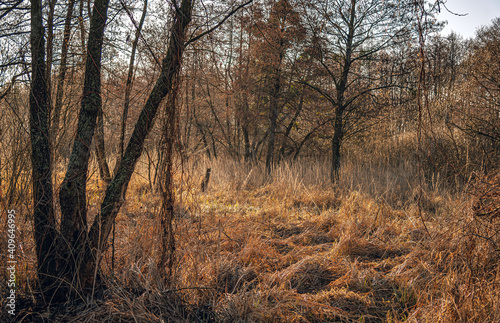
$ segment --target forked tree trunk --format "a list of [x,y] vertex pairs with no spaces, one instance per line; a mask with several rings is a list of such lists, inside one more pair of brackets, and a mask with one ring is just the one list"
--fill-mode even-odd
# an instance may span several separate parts
[[87,253],[84,272],[91,274],[99,263],[98,255],[105,247],[115,218],[123,202],[128,185],[136,164],[141,155],[146,137],[152,128],[159,105],[162,100],[172,89],[174,80],[180,70],[184,48],[187,26],[191,20],[192,0],[182,0],[179,10],[175,13],[175,22],[172,29],[167,53],[162,62],[162,68],[160,75],[141,112],[122,159],[112,180],[108,186],[101,207],[101,212],[95,219],[89,231],[89,239],[90,245]]
[[76,134],[66,174],[60,189],[59,199],[61,208],[61,238],[58,244],[62,267],[58,270],[63,273],[65,280],[78,291],[86,287],[93,276],[82,275],[82,266],[86,260],[84,256],[84,249],[88,244],[87,227],[87,216],[86,185],[90,153],[90,148],[96,126],[97,117],[102,105],[101,94],[101,58],[103,42],[104,28],[106,23],[109,0],[96,0],[94,4],[87,44],[87,52],[83,92]]
[[34,232],[36,247],[38,276],[42,293],[45,302],[58,301],[63,300],[72,288],[80,290],[86,280],[79,273],[79,268],[84,259],[82,255],[83,247],[88,245],[87,236],[86,203],[85,195],[89,153],[89,149],[95,127],[97,113],[100,107],[100,63],[104,29],[108,4],[107,0],[96,0],[94,4],[94,13],[89,36],[83,95],[76,137],[66,175],[62,185],[60,194],[61,216],[61,230],[57,231],[53,205],[53,193],[51,177],[51,154],[49,134],[48,92],[44,56],[44,39],[42,19],[42,8],[40,0],[31,0],[32,84],[30,94],[30,122],[32,153],[32,168],[34,207]]
[[[31,0],[31,12],[32,84],[30,94],[30,128],[32,155],[34,211],[34,235],[36,246],[38,275],[44,302],[67,300],[68,292],[74,291],[80,295],[95,286],[99,263],[99,256],[105,249],[112,225],[123,202],[128,185],[136,164],[143,150],[145,140],[152,128],[160,104],[164,97],[172,91],[174,82],[180,70],[184,48],[187,27],[191,19],[192,4],[193,0],[182,0],[181,4],[175,12],[175,21],[171,31],[170,39],[166,56],[163,60],[160,75],[142,110],[116,173],[107,188],[100,210],[89,230],[87,225],[86,194],[86,182],[90,152],[89,148],[94,134],[98,114],[101,107],[100,80],[101,57],[104,28],[107,18],[108,0],[96,0],[94,4],[87,47],[87,53],[83,94],[76,135],[66,175],[62,184],[59,197],[61,209],[61,228],[57,231],[53,205],[53,195],[51,177],[51,153],[48,135],[48,96],[45,76],[44,41],[41,0]],[[174,106],[167,106],[167,115],[172,114]]]

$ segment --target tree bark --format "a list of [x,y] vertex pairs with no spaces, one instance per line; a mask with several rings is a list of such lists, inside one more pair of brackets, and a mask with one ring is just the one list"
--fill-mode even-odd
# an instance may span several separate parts
[[58,145],[57,140],[57,136],[59,128],[59,124],[62,107],[64,90],[64,85],[67,67],[67,59],[69,47],[70,39],[71,23],[75,1],[76,0],[71,0],[68,2],[68,6],[64,24],[63,39],[61,51],[61,59],[60,63],[59,72],[57,76],[56,93],[56,97],[53,112],[52,114],[51,131],[52,151],[55,156],[56,150]]
[[100,178],[107,184],[109,184],[111,180],[110,170],[106,159],[106,155],[104,135],[104,122],[103,117],[104,117],[103,113],[102,108],[100,108],[97,117],[97,126],[95,136],[95,148],[97,160],[99,168]]
[[[268,134],[269,132],[268,144],[266,158],[266,170],[267,174],[270,174],[272,169],[273,163],[274,148],[275,142],[275,137],[277,125],[277,120],[278,114],[277,109],[278,108],[274,107],[276,104],[272,103],[273,107],[271,111],[270,124]],[[277,100],[272,100],[275,101]]]
[[332,138],[332,153],[331,176],[331,181],[334,185],[339,179],[341,164],[341,147],[343,136],[343,111],[337,107],[335,112],[334,129],[334,134]]
[[52,73],[53,49],[54,29],[54,12],[55,8],[56,0],[50,0],[48,4],[49,4],[49,10],[47,18],[47,38],[46,61],[46,75],[47,89],[49,112],[49,128],[50,126],[50,118],[52,102],[51,103],[52,89],[51,75]]
[[179,9],[176,14],[175,22],[172,31],[166,56],[163,60],[161,73],[141,112],[122,159],[112,180],[108,186],[101,207],[101,212],[94,220],[89,232],[90,249],[87,249],[85,273],[91,274],[99,264],[98,253],[105,248],[115,218],[122,204],[135,166],[143,150],[144,142],[154,123],[154,119],[161,101],[171,91],[174,79],[178,74],[181,66],[187,27],[191,19],[192,0],[183,0]]
[[93,275],[81,272],[82,265],[85,260],[83,256],[84,246],[88,245],[87,236],[86,182],[87,178],[91,144],[95,129],[97,116],[102,105],[101,98],[101,59],[104,29],[106,23],[109,0],[95,0],[87,44],[87,52],[84,85],[76,136],[73,146],[66,174],[60,189],[59,199],[61,208],[61,232],[63,239],[59,244],[61,250],[61,256],[67,259],[63,274],[70,284],[78,290],[82,290],[84,286],[88,286],[88,282],[92,280]]
[[275,141],[275,137],[277,126],[279,99],[281,84],[280,66],[281,64],[281,53],[280,55],[279,64],[276,70],[276,74],[274,78],[274,83],[272,87],[272,90],[270,102],[271,113],[270,120],[268,144],[266,159],[266,170],[267,174],[270,174],[272,169],[273,163],[274,151]]
[[[78,22],[80,34],[80,40],[82,53],[85,54],[85,50],[86,46],[85,41],[85,28],[83,14],[83,9],[85,0],[80,0],[79,9]],[[85,59],[85,55],[83,55],[81,59]],[[82,62],[85,63],[85,61]],[[89,13],[90,15],[90,10]]]
[[245,163],[250,163],[252,160],[252,153],[250,143],[249,133],[248,128],[245,121],[245,124],[242,124],[242,130],[244,141],[244,159]]
[[53,207],[53,189],[51,173],[51,154],[48,133],[48,121],[49,117],[45,62],[44,57],[44,33],[42,21],[42,5],[41,0],[31,0],[31,31],[32,79],[29,99],[30,113],[30,125],[32,176],[33,184],[33,200],[34,238],[36,246],[38,280],[43,294],[51,295],[56,283],[53,277],[56,270],[52,256],[55,250],[55,241],[57,233]]
[[345,96],[348,86],[348,82],[352,60],[352,49],[354,37],[355,27],[356,5],[356,0],[351,0],[350,16],[348,26],[348,34],[346,40],[346,52],[343,61],[342,73],[338,84],[336,84],[337,93],[334,122],[333,126],[334,130],[334,134],[332,138],[332,153],[331,176],[331,181],[333,185],[338,181],[341,165],[341,148],[343,137],[344,122],[343,117],[344,111],[346,107],[345,100]]
[[162,171],[161,185],[162,203],[159,219],[160,225],[160,244],[159,257],[157,267],[160,273],[166,271],[163,276],[166,283],[169,283],[175,261],[175,239],[173,225],[175,196],[173,182],[173,161],[174,143],[176,139],[177,125],[176,101],[179,87],[179,83],[176,76],[175,83],[169,96],[169,100],[167,104],[167,114],[163,128],[161,148],[163,153],[163,157],[160,163],[160,168]]

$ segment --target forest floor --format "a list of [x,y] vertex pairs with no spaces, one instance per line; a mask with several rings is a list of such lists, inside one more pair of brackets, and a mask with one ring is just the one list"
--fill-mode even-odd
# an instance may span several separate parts
[[[498,240],[498,226],[492,222],[478,220],[472,213],[473,198],[465,194],[451,194],[438,190],[413,189],[404,199],[388,194],[378,196],[354,189],[342,190],[321,185],[307,185],[300,181],[274,181],[254,187],[245,187],[249,178],[243,179],[245,185],[220,185],[221,179],[214,179],[207,192],[201,193],[195,185],[178,190],[175,226],[176,234],[176,263],[169,286],[165,286],[156,268],[157,233],[157,216],[161,199],[149,189],[146,180],[136,177],[131,184],[127,200],[117,219],[114,246],[114,262],[109,249],[103,262],[103,269],[109,280],[104,295],[59,309],[38,311],[28,306],[18,314],[19,321],[28,322],[36,319],[47,322],[354,322],[500,322],[500,253],[495,244]],[[25,273],[22,279],[33,282],[34,256],[25,248]],[[89,185],[90,214],[100,197],[102,186],[97,179],[93,185]],[[396,187],[392,193],[401,194]]]

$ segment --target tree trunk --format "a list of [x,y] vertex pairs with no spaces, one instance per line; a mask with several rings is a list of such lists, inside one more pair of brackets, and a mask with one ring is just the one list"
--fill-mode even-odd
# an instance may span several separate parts
[[162,171],[161,185],[162,203],[159,220],[160,224],[160,244],[159,257],[157,267],[161,274],[165,271],[164,280],[168,285],[170,279],[175,261],[175,239],[173,225],[175,196],[173,182],[173,161],[174,143],[176,139],[177,122],[176,102],[179,86],[178,81],[176,80],[169,97],[169,101],[167,104],[168,113],[163,126],[163,130],[161,148],[163,153],[163,157],[160,163],[160,168]]
[[107,184],[109,184],[111,180],[110,170],[106,159],[104,133],[104,128],[103,113],[102,108],[100,108],[97,117],[97,126],[95,136],[95,148],[97,160],[99,168],[100,178]]
[[270,174],[272,169],[273,163],[274,152],[275,140],[275,136],[277,127],[278,111],[280,89],[281,85],[280,69],[278,66],[275,77],[272,91],[271,96],[271,111],[269,131],[268,145],[266,159],[266,170],[267,174]]
[[[266,170],[267,174],[270,174],[272,169],[273,163],[274,148],[275,142],[275,136],[277,125],[277,119],[278,115],[277,110],[274,106],[271,110],[271,115],[270,120],[268,144],[266,159]],[[275,106],[275,104],[272,105]]]
[[345,97],[348,87],[348,80],[350,72],[350,68],[352,63],[352,49],[354,37],[356,9],[356,0],[351,0],[350,17],[346,42],[346,53],[344,59],[341,76],[339,82],[336,86],[337,90],[337,100],[335,108],[334,126],[334,134],[332,138],[332,153],[331,176],[331,181],[333,185],[338,181],[341,164],[341,148],[343,137],[343,131],[344,123],[343,116],[345,108]]
[[341,162],[341,147],[343,136],[343,125],[342,110],[337,107],[334,123],[334,134],[332,138],[332,153],[331,176],[331,181],[333,185],[338,181],[340,172]]
[[83,93],[76,134],[66,174],[60,189],[59,197],[61,209],[61,230],[62,240],[59,244],[60,252],[64,266],[62,273],[72,288],[76,288],[77,292],[84,289],[92,280],[93,275],[80,271],[85,260],[83,256],[84,247],[88,245],[87,228],[86,182],[87,178],[90,153],[90,148],[96,125],[97,115],[102,107],[101,94],[101,59],[104,29],[106,23],[109,0],[95,0],[87,44],[87,53]]
[[52,116],[51,128],[51,132],[50,136],[52,144],[52,152],[55,156],[58,144],[57,137],[62,106],[64,90],[64,85],[67,67],[67,59],[70,40],[71,23],[75,0],[70,0],[68,3],[68,7],[66,15],[64,24],[63,41],[61,51],[61,57],[59,71],[57,78],[56,91],[56,97],[53,111]]
[[152,127],[160,103],[167,94],[171,91],[174,80],[178,74],[181,66],[187,27],[191,19],[192,0],[183,0],[179,9],[176,13],[175,22],[172,31],[166,56],[163,60],[161,73],[139,117],[122,159],[112,180],[108,186],[101,207],[101,212],[94,220],[89,232],[89,239],[90,247],[87,252],[84,272],[91,274],[99,264],[98,253],[104,250],[115,218],[124,200],[128,185],[136,164],[142,152],[145,140]]
[[[196,113],[196,109],[194,107],[193,112],[193,116],[195,123],[196,127],[198,130],[201,136],[202,141],[208,158],[209,158],[210,161],[212,158],[209,147],[206,134],[203,128],[203,126],[199,121]],[[196,98],[195,83],[193,82],[191,89],[192,104],[194,105],[196,101]],[[196,69],[193,65],[193,69],[194,77],[196,77]],[[189,88],[186,84],[186,88],[188,89]],[[190,96],[188,95],[185,97],[187,98]],[[187,106],[187,101],[186,104]]]
[[49,4],[49,10],[47,18],[47,38],[46,61],[46,75],[47,89],[49,112],[49,128],[50,126],[50,118],[52,102],[51,103],[52,89],[51,81],[52,67],[53,54],[54,26],[54,12],[55,8],[56,0],[50,0],[48,4]]
[[[82,53],[85,54],[85,47],[86,49],[85,40],[85,28],[83,14],[83,9],[85,0],[80,0],[79,11],[78,22],[80,34],[80,40]],[[84,60],[86,55],[82,55],[82,60]],[[89,14],[90,16],[90,12],[89,10]],[[85,61],[82,62],[85,63]]]
[[31,0],[31,31],[32,79],[29,101],[30,111],[30,125],[32,176],[33,186],[33,199],[34,239],[36,244],[37,270],[40,287],[43,293],[51,296],[56,287],[57,282],[54,278],[54,274],[57,273],[53,256],[55,252],[56,226],[53,207],[53,189],[51,173],[51,159],[50,144],[48,136],[48,98],[44,52],[44,34],[42,20],[42,5],[41,0]]
[[[126,128],[126,124],[130,102],[130,96],[132,88],[133,82],[133,74],[134,70],[135,56],[140,35],[145,18],[147,10],[148,1],[144,0],[144,5],[142,15],[138,26],[135,33],[135,37],[132,44],[132,51],[129,63],[128,72],[126,83],[125,92],[124,105],[121,123],[121,128],[119,144],[119,159],[123,158]],[[118,160],[117,165],[120,164]]]
[[248,128],[246,124],[245,124],[241,126],[244,140],[244,159],[245,163],[250,163],[252,160],[252,155],[250,143],[249,134]]

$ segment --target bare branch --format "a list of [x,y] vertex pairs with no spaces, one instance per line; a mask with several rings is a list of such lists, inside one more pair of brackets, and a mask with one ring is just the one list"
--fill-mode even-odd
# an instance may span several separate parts
[[242,8],[253,2],[253,0],[250,0],[245,3],[242,4],[234,9],[227,15],[218,23],[214,26],[208,30],[204,32],[199,35],[192,38],[186,42],[186,46],[198,40],[208,34],[209,34],[214,31],[218,28],[229,18]]

